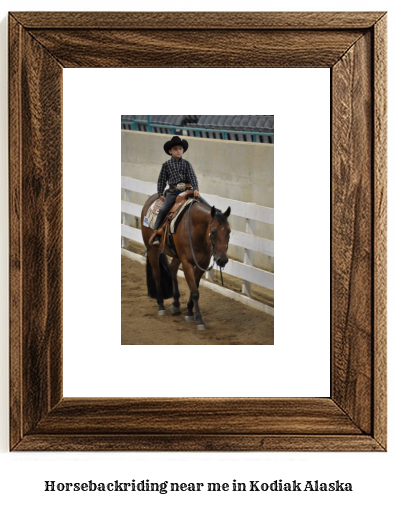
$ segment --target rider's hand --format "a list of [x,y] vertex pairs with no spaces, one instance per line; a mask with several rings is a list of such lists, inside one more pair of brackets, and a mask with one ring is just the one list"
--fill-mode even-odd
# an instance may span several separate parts
[[201,196],[198,190],[194,190],[194,197],[200,198]]
[[163,196],[164,195],[160,196],[160,198],[162,202],[165,201],[165,197]]

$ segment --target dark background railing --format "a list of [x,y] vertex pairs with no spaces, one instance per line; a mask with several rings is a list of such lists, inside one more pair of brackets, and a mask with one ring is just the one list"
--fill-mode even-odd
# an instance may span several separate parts
[[189,136],[201,138],[265,143],[274,144],[274,115],[166,115],[121,115],[121,129],[145,132],[152,132],[172,135]]

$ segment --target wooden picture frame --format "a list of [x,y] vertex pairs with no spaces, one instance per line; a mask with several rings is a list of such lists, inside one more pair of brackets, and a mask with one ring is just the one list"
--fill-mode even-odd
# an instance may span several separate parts
[[[25,451],[384,451],[386,447],[386,13],[359,13],[168,13],[16,12],[9,15],[10,230],[10,450]],[[331,69],[331,359],[331,397],[322,398],[62,398],[62,68],[67,67],[179,67],[183,61],[190,67],[327,67]]]

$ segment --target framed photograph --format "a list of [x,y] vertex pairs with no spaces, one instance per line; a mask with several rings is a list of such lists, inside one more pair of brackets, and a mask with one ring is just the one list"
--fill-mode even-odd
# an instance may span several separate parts
[[[386,14],[381,12],[359,13],[154,13],[17,12],[9,14],[10,176],[10,450],[27,451],[386,451],[386,36]],[[188,67],[331,68],[331,227],[331,396],[324,398],[199,398],[195,397],[63,398],[62,340],[63,276],[62,240],[63,148],[63,68],[150,68],[181,67],[181,54]]]
[[[126,345],[249,345],[274,345],[274,335],[274,115],[121,115],[122,242],[121,257],[121,344]],[[161,97],[172,96],[172,90],[164,90],[163,81],[173,83],[174,73],[160,69]],[[150,245],[150,236],[164,224],[164,233],[158,237],[158,247]],[[178,89],[179,100],[189,105],[189,98],[197,95],[191,83],[184,101]],[[164,286],[163,301],[159,303],[156,283]],[[198,195],[195,199],[193,191],[184,189],[191,186],[190,179],[197,187]],[[157,281],[151,265],[161,268]],[[197,81],[199,70],[193,68],[192,82]],[[199,290],[197,300],[189,299],[194,290]],[[173,205],[175,209],[168,222],[166,215]],[[179,170],[188,182],[179,183]],[[144,92],[136,90],[136,95],[143,98]],[[223,87],[218,81],[216,91]],[[159,199],[158,188],[163,195]]]

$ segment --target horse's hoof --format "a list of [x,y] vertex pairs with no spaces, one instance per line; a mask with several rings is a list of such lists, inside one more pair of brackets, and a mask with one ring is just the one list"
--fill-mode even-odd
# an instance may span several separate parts
[[159,316],[162,316],[167,315],[167,311],[165,310],[159,310],[158,313]]
[[197,327],[197,330],[205,330],[206,328],[204,324],[199,324],[195,327]]
[[181,312],[181,311],[180,307],[176,307],[173,305],[171,305],[171,312],[173,315],[180,314]]
[[188,322],[194,322],[194,320],[195,320],[193,315],[185,315],[185,321]]

